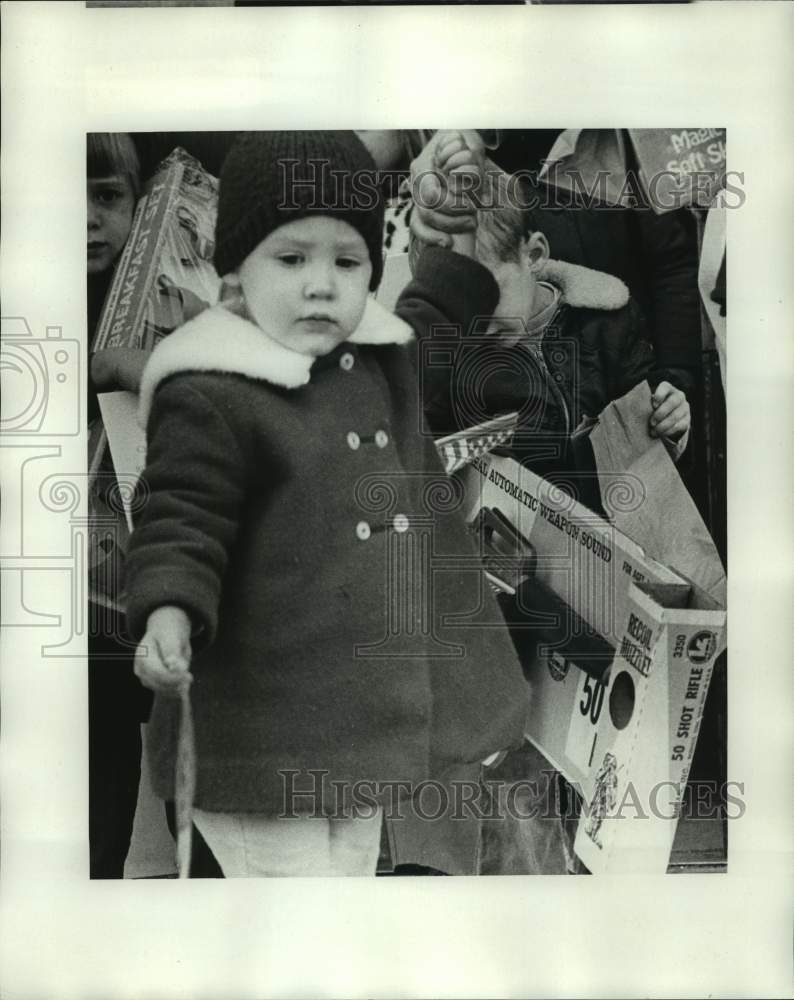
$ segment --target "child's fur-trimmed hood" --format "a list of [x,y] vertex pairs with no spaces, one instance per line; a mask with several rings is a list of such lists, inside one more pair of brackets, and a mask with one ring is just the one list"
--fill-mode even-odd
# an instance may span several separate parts
[[[159,384],[168,377],[183,372],[212,372],[240,374],[289,389],[298,388],[309,383],[314,358],[289,350],[252,322],[237,315],[221,305],[216,305],[200,314],[169,335],[157,345],[146,365],[141,382],[138,415],[139,424],[146,426],[154,394]],[[368,298],[362,321],[347,341],[354,344],[375,346],[406,345],[414,338],[411,327],[372,298]]]

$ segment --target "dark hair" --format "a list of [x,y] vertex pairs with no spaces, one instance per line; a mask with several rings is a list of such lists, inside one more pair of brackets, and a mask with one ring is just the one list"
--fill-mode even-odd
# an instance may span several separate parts
[[92,179],[116,175],[123,175],[129,180],[134,196],[137,200],[141,188],[140,165],[136,148],[129,134],[125,133],[87,133],[87,178]]

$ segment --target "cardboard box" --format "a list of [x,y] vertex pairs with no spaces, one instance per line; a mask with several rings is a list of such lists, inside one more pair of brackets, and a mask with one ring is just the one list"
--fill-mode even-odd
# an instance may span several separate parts
[[163,163],[148,183],[136,209],[130,233],[116,268],[91,350],[116,347],[134,348],[151,351],[162,338],[188,319],[216,301],[220,282],[212,264],[215,219],[217,211],[218,182],[182,149],[177,148]]
[[628,129],[640,168],[640,176],[653,209],[659,214],[690,205],[707,207],[721,186],[726,169],[727,152],[725,128],[668,128],[664,129]]
[[[556,622],[559,643],[541,643],[532,662],[524,664],[533,685],[533,702],[526,735],[579,791],[584,802],[574,850],[592,872],[665,873],[715,659],[724,647],[726,613],[720,603],[675,570],[646,555],[639,545],[557,488],[509,458],[490,455],[480,457],[457,473],[465,486],[467,519],[474,525],[492,512],[512,525],[521,544],[535,555],[534,578],[571,611]],[[610,652],[601,671],[579,664],[563,651],[571,646],[571,630],[589,629],[607,642]],[[543,631],[527,600],[526,628]],[[485,541],[482,557],[493,558]]]
[[[92,347],[93,352],[108,348],[131,348],[149,352],[168,334],[217,300],[220,282],[212,263],[215,218],[217,211],[218,182],[190,155],[178,147],[168,156],[148,182],[135,212],[131,229],[105,300]],[[133,393],[117,391],[98,394],[102,426],[93,428],[89,443],[89,463],[91,490],[96,505],[101,505],[100,480],[112,482],[115,470],[126,483],[120,494],[127,526],[131,530],[130,500],[132,483],[142,470],[145,458],[145,436],[136,421],[137,400]]]

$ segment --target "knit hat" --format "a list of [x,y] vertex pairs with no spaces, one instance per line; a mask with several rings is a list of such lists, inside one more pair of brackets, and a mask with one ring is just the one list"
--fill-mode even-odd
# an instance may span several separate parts
[[359,232],[367,246],[372,264],[371,291],[376,289],[382,276],[383,264],[382,252],[384,209],[377,185],[375,162],[357,135],[351,131],[245,132],[232,146],[221,169],[214,258],[215,269],[221,277],[236,269],[259,243],[281,225],[312,215],[328,215],[348,223]]

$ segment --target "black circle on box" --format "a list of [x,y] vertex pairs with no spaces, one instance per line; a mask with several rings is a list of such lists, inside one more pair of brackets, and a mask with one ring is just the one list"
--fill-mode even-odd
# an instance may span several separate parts
[[635,702],[635,687],[633,679],[629,673],[624,670],[617,674],[611,686],[609,698],[609,712],[613,726],[618,730],[624,729],[632,718]]
[[690,661],[696,663],[705,663],[713,654],[716,648],[716,637],[714,633],[709,631],[700,631],[692,637],[687,645],[687,654]]

